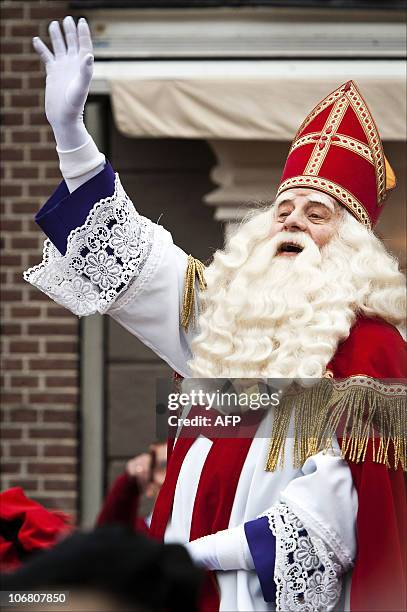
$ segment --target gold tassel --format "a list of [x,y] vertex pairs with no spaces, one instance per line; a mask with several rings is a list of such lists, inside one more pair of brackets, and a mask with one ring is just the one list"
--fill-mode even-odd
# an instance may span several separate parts
[[183,301],[181,317],[181,325],[187,332],[190,322],[194,327],[195,323],[195,314],[194,310],[195,298],[195,279],[198,278],[199,288],[202,290],[206,288],[206,283],[204,279],[204,273],[205,267],[203,263],[189,255],[185,276],[184,286]]
[[390,449],[393,450],[395,470],[400,462],[403,470],[407,470],[407,435],[406,386],[401,384],[384,384],[372,378],[360,375],[338,382],[325,378],[310,388],[305,389],[296,384],[286,393],[276,411],[266,467],[266,471],[273,471],[284,465],[284,450],[287,437],[293,435],[293,466],[300,468],[307,458],[320,451],[332,448],[332,441],[334,436],[342,437],[341,453],[343,457],[353,462],[364,462],[370,438],[379,437],[378,447],[372,443],[372,460],[389,466]]

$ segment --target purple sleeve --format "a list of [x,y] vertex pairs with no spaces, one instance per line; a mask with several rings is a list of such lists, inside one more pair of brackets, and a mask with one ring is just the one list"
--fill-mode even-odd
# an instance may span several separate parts
[[68,235],[72,230],[83,225],[89,213],[96,202],[113,194],[115,183],[115,174],[111,165],[107,162],[104,169],[70,194],[65,182],[62,181],[51,196],[35,216],[35,220],[54,245],[62,254],[66,253]]
[[274,573],[276,546],[275,536],[270,529],[267,517],[261,517],[244,524],[245,533],[249,548],[259,580],[265,602],[275,602],[276,596],[276,588],[274,580]]

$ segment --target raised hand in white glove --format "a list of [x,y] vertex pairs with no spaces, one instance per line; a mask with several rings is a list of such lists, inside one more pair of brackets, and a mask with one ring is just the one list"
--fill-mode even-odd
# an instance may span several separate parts
[[[86,101],[93,72],[93,51],[92,42],[88,25],[84,19],[80,19],[77,27],[72,17],[68,16],[62,21],[66,39],[65,41],[58,22],[53,20],[48,28],[54,53],[53,54],[39,37],[33,39],[34,48],[45,65],[46,73],[45,111],[48,120],[56,135],[63,133],[69,134],[73,130],[72,138],[76,138],[78,132],[82,131],[84,106]],[[74,140],[65,148],[73,148],[84,143]]]
[[56,140],[58,153],[81,151],[76,157],[68,156],[64,158],[60,155],[62,172],[66,177],[77,176],[104,162],[104,157],[97,149],[85,127],[83,120],[83,114],[93,72],[93,48],[89,26],[84,18],[80,19],[77,26],[72,16],[66,16],[63,21],[64,38],[58,21],[51,21],[49,28],[53,54],[39,37],[33,38],[33,45],[45,66],[46,74],[45,108],[46,116],[53,130]]

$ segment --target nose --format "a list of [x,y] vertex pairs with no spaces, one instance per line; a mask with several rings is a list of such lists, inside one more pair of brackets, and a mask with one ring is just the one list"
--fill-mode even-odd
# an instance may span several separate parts
[[286,218],[283,225],[283,229],[289,231],[306,231],[306,225],[304,220],[299,212],[294,209]]

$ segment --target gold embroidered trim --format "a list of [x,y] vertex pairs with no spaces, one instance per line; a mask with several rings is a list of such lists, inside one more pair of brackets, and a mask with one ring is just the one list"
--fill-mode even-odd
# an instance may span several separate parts
[[311,132],[307,134],[293,141],[293,142],[289,151],[289,155],[290,155],[292,151],[293,151],[299,147],[308,144],[315,143],[315,141],[319,139],[321,135],[321,132]]
[[349,102],[345,95],[335,102],[321,132],[320,138],[316,143],[304,171],[304,175],[318,175],[322,165],[327,156],[331,146],[333,137],[335,137],[336,133],[349,106]]
[[353,138],[337,133],[335,141],[332,142],[333,145],[340,146],[357,154],[362,157],[373,165],[374,165],[373,155],[370,149],[362,142],[357,139]]
[[341,87],[334,91],[317,105],[305,119],[298,130],[295,139],[296,139],[313,119],[330,105],[334,103],[337,99],[341,97],[344,93],[345,86],[341,86]]
[[407,471],[407,430],[406,387],[404,383],[384,383],[367,376],[360,375],[350,377],[343,381],[335,381],[329,378],[324,378],[310,388],[305,388],[295,384],[284,395],[276,411],[270,443],[266,471],[273,471],[284,465],[284,450],[287,437],[293,436],[293,467],[301,467],[307,458],[319,452],[331,449],[333,438],[337,435],[342,438],[341,453],[344,458],[357,463],[365,461],[369,440],[375,438],[379,440],[378,444],[372,444],[372,461],[390,466],[390,457],[393,456],[393,466],[396,470],[399,464]]
[[355,113],[356,113],[365,133],[371,150],[373,155],[376,174],[377,192],[377,197],[379,205],[385,198],[385,169],[384,152],[378,130],[373,118],[359,91],[352,81],[350,89],[346,92]]
[[205,268],[204,264],[190,255],[189,255],[186,269],[184,285],[183,302],[181,316],[181,325],[187,332],[190,322],[194,327],[196,322],[195,319],[195,279],[198,278],[199,287],[201,290],[206,288],[206,283],[204,279],[204,272]]
[[[336,133],[334,138],[330,144],[333,145],[340,146],[357,154],[373,165],[374,163],[372,152],[366,144],[357,139],[346,136],[342,134]],[[320,139],[322,132],[312,132],[294,141],[290,149],[289,154],[301,146],[309,144],[313,144]]]
[[332,196],[344,205],[358,220],[369,228],[371,227],[370,219],[365,209],[358,199],[350,192],[344,188],[330,180],[317,176],[311,176],[299,175],[285,180],[278,189],[277,196],[285,190],[294,187],[306,187],[318,189]]
[[[332,104],[336,105],[338,101],[342,96],[346,98],[357,116],[366,136],[372,156],[376,178],[377,199],[379,205],[383,202],[386,196],[386,180],[385,159],[382,144],[376,124],[362,96],[354,82],[352,81],[343,85],[333,92],[317,105],[305,119],[301,125],[297,132],[290,152],[296,148],[295,144],[297,140],[300,140],[302,133],[315,117]],[[309,174],[307,171],[303,174]]]

